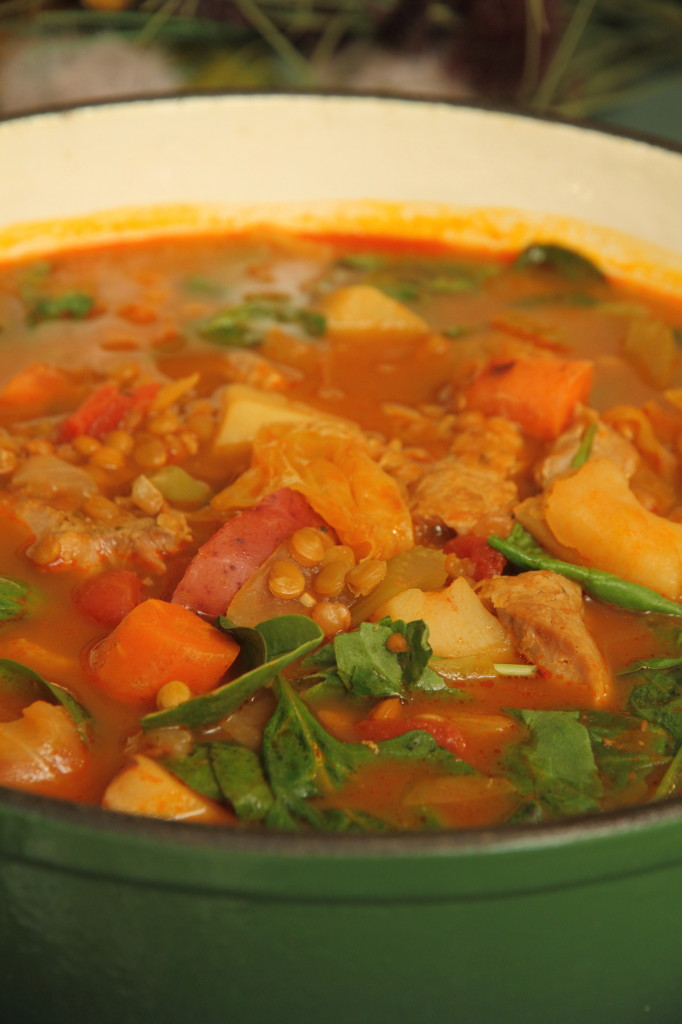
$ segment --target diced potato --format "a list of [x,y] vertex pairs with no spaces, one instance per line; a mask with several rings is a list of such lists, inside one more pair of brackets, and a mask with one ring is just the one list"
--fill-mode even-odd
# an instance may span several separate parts
[[372,617],[377,620],[385,616],[406,621],[424,619],[429,629],[429,640],[434,656],[444,658],[454,658],[486,652],[492,654],[499,661],[511,661],[517,656],[509,634],[493,614],[488,611],[465,579],[460,577],[443,590],[428,592],[415,588],[404,591],[385,603]]
[[85,765],[88,755],[85,745],[74,722],[63,707],[38,699],[24,709],[21,718],[0,724],[0,783],[14,787],[28,789],[38,784],[52,781],[64,775],[78,771]]
[[144,755],[136,755],[129,764],[118,773],[107,787],[102,802],[105,808],[125,813],[176,820],[190,820],[194,822],[210,824],[230,823],[234,821],[232,814],[215,802],[204,797],[190,788],[156,761]]
[[276,423],[303,423],[325,421],[338,421],[336,417],[328,416],[309,406],[291,401],[281,394],[262,391],[244,384],[236,383],[227,388],[224,394],[221,420],[216,435],[215,448],[224,448],[232,445],[247,444],[252,442],[260,429],[267,424]]
[[335,291],[326,298],[321,307],[327,321],[327,335],[333,341],[350,342],[359,344],[378,339],[385,341],[391,340],[403,342],[423,338],[431,332],[424,320],[406,306],[371,285],[352,285]]
[[547,525],[560,544],[575,550],[588,566],[617,575],[628,581],[646,586],[673,600],[682,599],[682,524],[670,521],[647,510],[634,495],[622,470],[608,459],[602,458],[588,461],[572,475],[556,480],[546,493],[543,506]]

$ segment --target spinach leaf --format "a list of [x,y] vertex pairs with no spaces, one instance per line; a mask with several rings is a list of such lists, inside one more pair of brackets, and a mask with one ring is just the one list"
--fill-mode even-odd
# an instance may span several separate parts
[[655,723],[647,723],[637,716],[621,713],[590,710],[583,713],[582,720],[588,730],[596,762],[607,794],[620,792],[628,787],[645,782],[651,772],[669,763],[673,739],[668,731]]
[[[415,689],[434,691],[448,689],[447,683],[428,666],[432,651],[428,641],[428,626],[420,619],[408,623],[387,617],[375,623],[362,622],[355,631],[340,634],[308,660],[307,664],[323,669],[321,673],[326,684],[335,688],[341,683],[348,692],[358,697],[370,697],[378,699],[393,696],[403,697]],[[390,642],[402,636],[404,643],[398,642],[392,650]]]
[[657,613],[682,617],[682,605],[666,598],[647,587],[627,581],[610,573],[562,561],[546,554],[529,533],[516,523],[507,541],[494,535],[487,539],[490,546],[501,552],[513,564],[526,569],[545,569],[553,571],[577,582],[595,599],[630,610]]
[[644,681],[634,687],[631,692],[628,703],[629,710],[636,715],[650,722],[660,725],[672,735],[678,747],[682,742],[682,672],[671,669],[650,669],[640,673]]
[[90,727],[91,717],[89,713],[66,688],[53,682],[48,681],[32,669],[11,659],[0,658],[0,688],[10,692],[20,698],[25,705],[40,699],[61,705],[67,712],[77,727],[82,739],[86,741],[90,740]]
[[216,741],[198,744],[189,755],[181,758],[165,758],[162,762],[164,766],[194,790],[217,802],[228,802],[242,820],[250,822],[262,821],[273,805],[273,796],[264,774],[258,754],[244,746],[228,741]]
[[308,308],[294,306],[287,299],[263,297],[221,310],[202,322],[198,327],[198,331],[201,336],[212,342],[223,345],[237,347],[251,347],[262,343],[268,329],[275,323],[291,324],[299,327],[303,332],[311,337],[321,337],[326,329],[326,320],[322,314]]
[[88,293],[73,291],[57,296],[36,297],[27,303],[27,318],[30,325],[35,326],[45,321],[65,319],[84,319],[88,317],[94,308],[94,299]]
[[595,282],[604,280],[604,276],[601,270],[590,260],[581,254],[563,246],[551,243],[534,243],[521,252],[514,261],[513,265],[514,269],[532,269],[551,270],[556,272],[571,282]]
[[31,596],[30,588],[26,584],[19,580],[7,577],[0,577],[0,622],[9,621],[23,617],[29,612]]
[[471,774],[473,769],[437,744],[430,734],[419,731],[407,733],[394,739],[373,744],[356,744],[339,741],[328,733],[289,684],[280,678],[275,685],[278,697],[278,705],[264,732],[263,754],[267,775],[276,801],[265,821],[270,827],[291,828],[300,820],[322,828],[347,829],[384,827],[375,818],[351,810],[335,811],[310,805],[309,800],[337,791],[351,775],[361,767],[381,757],[425,761],[437,766],[440,771],[453,774]]
[[531,804],[536,802],[549,817],[559,817],[599,810],[603,789],[587,729],[579,720],[579,711],[556,711],[522,710],[508,712],[519,718],[528,728],[528,738],[508,750],[505,757],[505,765],[519,791]]
[[[247,634],[241,629],[228,629],[244,644],[242,655],[246,648],[245,637],[249,637],[245,659],[251,667],[232,681],[204,695],[193,698],[171,709],[150,713],[141,719],[141,728],[146,731],[164,726],[178,725],[192,728],[217,722],[231,713],[263,687],[269,683],[287,666],[312,651],[323,639],[323,632],[309,617],[297,615],[287,615],[268,620]],[[241,671],[238,658],[236,664]]]
[[223,800],[223,794],[215,775],[211,761],[210,750],[212,744],[202,743],[196,745],[189,755],[182,757],[167,757],[160,759],[164,767],[171,772],[192,789],[209,799],[219,802]]

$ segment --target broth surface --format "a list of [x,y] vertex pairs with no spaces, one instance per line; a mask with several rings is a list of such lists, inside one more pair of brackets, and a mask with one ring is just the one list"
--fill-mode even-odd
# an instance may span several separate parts
[[260,828],[355,830],[455,828],[557,818],[658,799],[679,791],[682,572],[680,303],[673,297],[642,293],[610,280],[578,254],[547,244],[502,258],[380,239],[296,237],[263,229],[243,236],[156,241],[73,252],[0,268],[0,545],[0,783],[130,813]]

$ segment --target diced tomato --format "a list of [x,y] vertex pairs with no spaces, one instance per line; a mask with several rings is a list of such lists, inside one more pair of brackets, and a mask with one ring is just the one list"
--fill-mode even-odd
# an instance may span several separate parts
[[356,724],[356,729],[360,738],[377,742],[397,737],[411,731],[419,730],[428,732],[439,745],[461,758],[466,747],[466,740],[461,730],[452,722],[441,716],[426,714],[415,714],[402,717],[378,718],[368,718]]
[[66,417],[60,428],[60,440],[67,441],[85,435],[98,439],[110,431],[116,429],[120,424],[128,410],[136,406],[144,408],[150,405],[161,386],[156,382],[139,386],[130,393],[124,393],[114,384],[103,385],[90,394],[75,411]]
[[480,580],[498,575],[502,572],[506,565],[506,559],[502,553],[489,546],[485,538],[474,535],[462,535],[451,539],[445,544],[443,549],[446,554],[453,553],[459,557],[468,559],[472,564],[472,572],[474,580]]
[[74,591],[74,602],[85,615],[97,622],[112,627],[118,625],[129,612],[143,600],[143,588],[141,580],[134,572],[127,570],[113,570],[99,575],[85,581]]
[[126,412],[133,404],[132,396],[123,394],[115,385],[103,385],[86,398],[82,404],[62,422],[60,432],[61,440],[71,440],[79,436],[85,435],[98,438],[118,426]]

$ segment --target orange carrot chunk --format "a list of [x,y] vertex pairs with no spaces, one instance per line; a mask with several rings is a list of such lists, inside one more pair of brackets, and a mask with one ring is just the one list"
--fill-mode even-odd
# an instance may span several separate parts
[[96,685],[113,699],[128,703],[146,703],[153,699],[164,684],[173,680],[182,680],[195,695],[208,692],[218,684],[239,653],[239,646],[230,638],[185,607],[156,599],[148,599],[132,609],[111,633],[94,646],[90,654],[90,667]]
[[518,423],[529,436],[542,440],[555,439],[570,423],[578,404],[587,400],[592,386],[593,364],[587,361],[540,358],[520,358],[492,361],[464,392],[467,406],[489,415],[504,416]]

